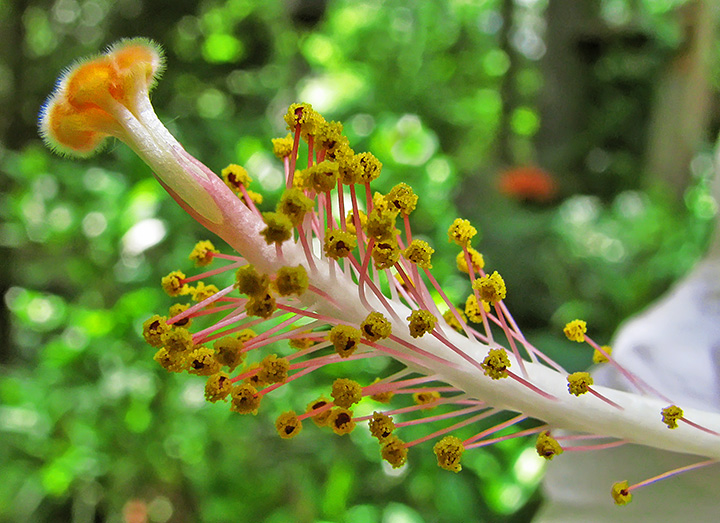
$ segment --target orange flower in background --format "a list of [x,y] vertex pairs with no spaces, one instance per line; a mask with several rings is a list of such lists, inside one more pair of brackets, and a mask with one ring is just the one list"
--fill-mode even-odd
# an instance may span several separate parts
[[522,166],[512,168],[505,171],[500,174],[498,183],[500,192],[509,197],[517,200],[544,203],[550,202],[557,196],[558,190],[558,184],[555,178],[548,172],[534,166]]

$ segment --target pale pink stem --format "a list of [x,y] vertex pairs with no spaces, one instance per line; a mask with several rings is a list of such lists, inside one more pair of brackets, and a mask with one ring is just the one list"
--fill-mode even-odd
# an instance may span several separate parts
[[498,411],[492,407],[490,410],[468,419],[432,433],[424,437],[405,444],[405,448],[409,448],[416,445],[448,433],[484,419],[493,415]]
[[[410,347],[414,354],[410,354],[366,340],[362,340],[362,343],[389,355],[401,361],[406,361],[422,367],[427,367],[427,362],[424,360],[417,357],[414,353],[417,353],[425,357],[443,365],[450,365],[450,363],[435,355],[417,348]],[[396,339],[395,337],[391,336],[391,339]]]
[[411,386],[435,381],[437,378],[433,376],[421,376],[421,377],[398,381],[391,382],[382,384],[378,383],[372,384],[363,388],[363,394],[371,395],[393,391],[397,392],[400,389]]
[[697,429],[716,436],[720,436],[720,433],[704,427],[683,417],[679,419],[681,420],[690,426],[691,426]]
[[613,358],[598,344],[592,340],[589,336],[585,335],[585,341],[606,358],[610,364],[611,364],[632,383],[641,391],[649,392],[669,403],[673,403],[672,401],[648,384],[638,376],[627,370],[622,366]]
[[423,269],[425,274],[431,283],[432,287],[439,293],[444,302],[449,308],[450,311],[456,320],[462,327],[466,335],[471,339],[477,338],[473,336],[469,330],[468,326],[465,321],[461,318],[455,306],[447,296],[438,283],[432,274],[428,269]]
[[541,432],[547,428],[547,426],[542,426],[534,428],[499,437],[494,438],[481,441],[475,443],[470,445],[464,445],[465,450],[482,447],[494,444],[500,442],[525,436]]
[[[199,311],[192,314],[191,318],[196,318],[209,315],[215,314],[229,310],[236,309],[240,306],[234,302],[226,305],[212,307],[211,309]],[[168,324],[175,323],[182,320],[174,317],[167,321]],[[217,302],[226,301],[221,299]]]
[[[295,363],[289,367],[293,369],[298,368],[303,368],[311,366],[322,366],[335,363],[365,359],[380,356],[380,355],[373,352],[363,352],[361,353],[356,353],[344,358],[336,354],[332,354],[320,357],[307,361]],[[289,360],[293,355],[287,357]]]
[[[257,318],[257,319],[250,321],[238,326],[215,335],[206,338],[202,340],[204,344],[205,343],[219,339],[225,336],[230,335],[243,330],[248,329],[265,321],[265,318]],[[247,318],[247,314],[242,314],[243,318]],[[239,321],[240,317],[236,320]]]
[[259,210],[255,205],[248,193],[247,190],[243,184],[241,183],[240,188],[247,207],[255,214],[260,217],[262,217],[262,213]]
[[313,164],[313,156],[314,138],[311,134],[308,137],[308,161],[307,166],[308,168],[312,166]]
[[266,387],[258,392],[258,396],[262,397],[266,395],[276,389],[286,384],[302,377],[316,370],[321,367],[312,367],[297,372],[291,376],[288,376],[286,379],[279,383],[275,383],[271,385]]
[[290,157],[287,180],[286,187],[290,189],[293,185],[293,181],[297,158],[298,154],[300,135],[300,123],[295,126],[294,134],[293,149]]
[[542,390],[534,385],[528,381],[522,378],[511,371],[506,369],[508,376],[533,391],[547,399],[557,401],[558,398]]
[[672,470],[664,473],[631,486],[626,489],[628,492],[651,484],[658,481],[680,474],[694,470],[717,463],[717,460],[712,459]]
[[[528,379],[528,375],[527,371],[525,367],[524,361],[520,355],[515,343],[514,337],[512,335],[510,331],[500,308],[496,303],[495,305],[497,313],[501,323],[503,330],[506,335],[512,351],[520,367],[522,374],[525,379]],[[482,305],[479,307],[482,309]]]
[[291,316],[291,317],[285,320],[248,341],[245,347],[260,345],[262,345],[264,341],[268,339],[288,326],[292,325],[298,319],[296,314]]
[[331,409],[335,404],[329,401],[328,403],[321,407],[312,410],[297,416],[299,421],[302,421],[308,418],[315,416],[324,412]]
[[340,179],[338,179],[337,184],[337,197],[339,213],[340,223],[340,227],[342,231],[346,231],[347,227],[346,222],[345,206],[344,197],[344,193],[342,183]]
[[192,306],[167,321],[168,324],[172,324],[189,316],[211,304],[233,291],[235,285],[230,285],[211,296]]
[[623,446],[629,442],[625,440],[618,440],[620,441],[615,441],[601,444],[576,446],[563,447],[563,451],[586,451],[603,450]]
[[468,445],[472,443],[482,439],[488,435],[493,434],[522,421],[528,417],[522,414],[521,414],[514,417],[507,421],[494,426],[479,433],[474,436],[465,440],[462,444],[468,449]]
[[588,392],[592,394],[594,396],[603,401],[609,405],[620,410],[624,410],[624,408],[618,404],[607,398],[601,394],[589,387],[588,388]]
[[331,303],[337,308],[341,307],[336,300],[331,296],[319,288],[312,285],[308,285],[308,290],[320,296]]
[[246,264],[241,262],[236,262],[219,268],[189,277],[182,280],[183,283],[188,283],[217,275],[240,267]]
[[307,237],[301,223],[298,227],[298,234],[305,256],[307,261],[310,266],[311,272],[315,273],[317,270],[314,257],[310,249]]
[[[466,415],[485,408],[484,406],[471,406],[463,409],[443,414],[406,421],[405,422],[395,423],[395,427],[398,428],[415,425],[423,423],[429,423]],[[434,404],[429,404],[425,407],[434,407]]]
[[354,183],[349,186],[351,196],[351,200],[353,212],[353,220],[355,227],[358,240],[359,256],[362,257],[364,256],[364,249],[365,245],[364,234],[362,229],[360,217],[359,212],[359,207],[358,203]]
[[412,241],[412,237],[410,224],[408,215],[403,213],[403,215],[402,213],[405,230],[406,239],[408,246]]
[[427,387],[405,388],[400,389],[395,391],[396,394],[410,394],[431,392],[446,393],[450,393],[461,392],[461,390],[451,386],[444,386],[442,387]]
[[407,341],[392,334],[387,338],[403,346],[413,352],[419,354],[432,360],[443,365],[448,365],[458,369],[458,365],[447,360],[443,358],[418,347]]
[[284,156],[283,159],[284,172],[286,180],[286,188],[290,188],[292,185],[292,178],[290,174],[290,161],[289,156]]
[[221,253],[212,253],[212,258],[217,258],[224,259],[237,262],[244,262],[244,264],[247,264],[246,260],[243,257],[235,255],[229,255]]
[[483,372],[482,364],[460,349],[452,344],[452,343],[443,336],[441,336],[437,331],[433,331],[429,333],[445,345],[453,352],[472,365],[477,369]]
[[[383,411],[383,414],[390,416],[395,416],[427,409],[428,405],[420,405],[416,404],[411,406],[389,410]],[[433,407],[437,407],[443,405],[462,405],[469,404],[461,401],[457,401],[453,398],[443,398],[433,403]],[[372,415],[360,416],[362,417],[353,418],[354,421],[358,422],[367,420],[373,417]],[[485,404],[476,402],[471,405],[479,406]]]
[[240,310],[235,313],[231,313],[224,319],[207,328],[193,334],[192,337],[193,341],[197,344],[207,342],[206,335],[216,332],[227,326],[231,325],[248,316],[244,310]]
[[373,202],[370,185],[368,181],[364,183],[366,199],[366,204],[368,216],[373,209]]

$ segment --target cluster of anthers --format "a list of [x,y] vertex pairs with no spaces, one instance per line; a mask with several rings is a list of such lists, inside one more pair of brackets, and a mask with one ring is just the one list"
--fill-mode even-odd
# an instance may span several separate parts
[[[462,310],[455,306],[431,274],[433,247],[413,235],[409,219],[419,199],[408,184],[399,183],[386,194],[371,191],[371,184],[381,173],[382,163],[369,152],[354,152],[339,122],[328,122],[307,104],[292,104],[284,118],[290,135],[273,140],[274,153],[284,166],[286,187],[274,210],[261,213],[262,196],[250,190],[251,178],[243,167],[230,164],[219,177],[190,156],[162,125],[152,109],[148,93],[163,64],[159,48],[144,39],[123,40],[98,57],[81,62],[67,71],[41,113],[41,133],[48,143],[60,152],[84,156],[98,149],[105,138],[112,135],[128,144],[150,165],[161,184],[196,219],[227,242],[237,254],[222,254],[208,241],[199,241],[189,258],[202,268],[219,259],[225,265],[189,277],[177,270],[164,277],[161,285],[171,297],[190,297],[193,303],[175,303],[167,315],[155,315],[144,323],[144,338],[156,349],[155,360],[169,372],[185,372],[206,377],[205,396],[210,403],[225,402],[238,414],[255,414],[272,392],[328,365],[371,358],[392,358],[403,364],[405,369],[365,384],[346,377],[334,380],[326,396],[313,398],[303,410],[287,410],[274,423],[281,438],[296,438],[308,419],[342,436],[364,421],[380,445],[380,455],[394,467],[405,465],[409,448],[435,439],[433,450],[440,467],[458,473],[463,452],[513,438],[535,436],[537,453],[548,460],[568,451],[592,451],[632,442],[704,456],[710,459],[639,483],[617,482],[611,490],[617,504],[626,504],[636,489],[653,481],[716,462],[720,453],[719,417],[687,408],[687,413],[614,360],[610,349],[589,339],[585,322],[576,319],[564,328],[568,339],[589,345],[595,362],[613,365],[638,389],[636,394],[595,386],[589,372],[570,373],[526,340],[504,303],[507,288],[499,272],[485,273],[483,256],[470,245],[478,231],[466,220],[456,219],[449,227],[448,238],[458,246],[457,269],[467,275],[470,292]],[[423,423],[438,427],[420,439],[402,440],[403,427]],[[372,402],[373,414],[358,416],[352,411],[361,402]],[[465,433],[483,420],[494,420],[472,436]],[[205,281],[219,282],[230,273],[235,278],[221,288]],[[205,327],[193,332],[191,323],[202,317]]]

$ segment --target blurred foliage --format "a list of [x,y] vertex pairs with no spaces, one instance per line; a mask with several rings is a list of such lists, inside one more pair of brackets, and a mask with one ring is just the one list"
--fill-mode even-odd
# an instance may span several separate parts
[[[246,166],[266,195],[265,209],[272,207],[281,187],[281,172],[270,151],[269,138],[284,134],[281,115],[292,101],[309,101],[329,119],[342,120],[355,150],[372,150],[386,165],[376,190],[386,190],[399,181],[410,181],[421,199],[412,227],[435,246],[434,273],[458,302],[469,290],[456,271],[445,230],[460,209],[483,229],[482,250],[491,268],[501,270],[510,286],[509,305],[531,338],[569,367],[584,368],[591,358],[558,336],[562,324],[580,315],[588,320],[595,338],[607,340],[618,322],[660,294],[702,254],[716,206],[707,187],[712,169],[708,150],[693,161],[694,182],[681,206],[640,184],[649,104],[655,78],[669,54],[683,43],[673,12],[683,2],[606,0],[595,3],[597,22],[611,29],[632,25],[646,37],[633,49],[603,48],[591,64],[597,104],[590,108],[582,158],[591,159],[576,171],[554,173],[559,193],[547,203],[498,193],[497,182],[504,168],[536,161],[534,140],[542,125],[538,97],[542,90],[544,2],[294,0],[270,1],[17,0],[0,4],[0,103],[7,116],[0,125],[0,202],[4,346],[0,348],[0,444],[0,521],[289,521],[416,522],[528,521],[537,505],[541,467],[525,441],[511,441],[469,454],[461,475],[439,470],[427,444],[411,452],[409,465],[398,474],[381,465],[376,446],[362,429],[341,440],[310,429],[291,444],[274,436],[271,419],[290,404],[299,409],[346,369],[328,369],[276,392],[269,408],[255,417],[232,416],[225,408],[202,402],[203,379],[165,374],[152,362],[152,350],[138,337],[143,320],[171,304],[156,285],[160,276],[177,267],[188,271],[187,252],[205,233],[170,200],[128,149],[114,143],[104,155],[81,162],[53,157],[36,138],[34,119],[58,72],[77,57],[92,53],[121,37],[148,35],[166,48],[168,69],[152,97],[158,113],[189,151],[217,171],[232,161]],[[393,369],[388,363],[353,371],[368,381]],[[510,5],[512,25],[501,15]]]

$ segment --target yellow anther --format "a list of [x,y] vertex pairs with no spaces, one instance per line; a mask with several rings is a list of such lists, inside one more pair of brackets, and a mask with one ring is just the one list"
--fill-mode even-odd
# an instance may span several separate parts
[[337,162],[325,160],[324,161],[312,166],[305,170],[304,177],[304,183],[308,188],[313,190],[317,193],[321,193],[328,192],[336,188],[339,175]]
[[[452,311],[448,309],[448,310],[443,313],[443,317],[446,322],[450,327],[459,332],[463,332],[463,328],[460,322],[456,318]],[[466,314],[456,308],[456,312],[463,322],[467,322]]]
[[267,293],[259,296],[253,296],[249,298],[245,305],[245,309],[248,315],[252,316],[256,316],[267,319],[277,310],[277,306],[275,298],[271,294]]
[[468,220],[457,218],[451,225],[448,230],[449,241],[454,242],[462,247],[468,247],[472,238],[477,234],[477,229],[471,225]]
[[185,274],[180,271],[174,271],[162,278],[161,283],[163,289],[169,296],[174,297],[188,294],[189,290],[187,285],[184,281],[186,277]]
[[289,133],[286,137],[282,138],[276,138],[272,139],[273,148],[273,152],[276,157],[280,159],[283,159],[290,156],[292,152],[293,146],[293,138]]
[[360,162],[360,156],[353,154],[346,154],[340,156],[338,159],[338,172],[340,181],[345,185],[352,185],[360,182],[363,168]]
[[156,315],[154,315],[143,323],[143,336],[146,342],[152,346],[158,348],[163,346],[162,335],[170,330],[172,328],[166,324],[167,317]]
[[372,252],[372,256],[375,268],[379,270],[388,269],[394,266],[399,261],[401,253],[396,241],[394,240],[386,240],[375,242]]
[[357,247],[357,239],[355,235],[350,233],[339,230],[327,230],[326,233],[324,243],[324,251],[326,256],[332,259],[339,260],[337,259],[348,257],[352,251]]
[[681,420],[683,418],[684,414],[683,410],[679,407],[675,405],[670,406],[662,409],[661,413],[662,415],[662,420],[670,429],[674,429],[678,427],[678,420]]
[[346,358],[353,354],[358,347],[359,346],[362,334],[360,330],[347,325],[337,325],[332,328],[328,334],[328,339],[333,345],[336,351],[342,358]]
[[[602,353],[596,349],[593,354],[593,363],[597,364],[604,363],[609,361],[607,357]],[[600,346],[604,352],[609,356],[612,354],[612,347],[608,345]]]
[[196,266],[207,266],[212,262],[214,254],[218,252],[210,241],[205,240],[203,241],[199,241],[194,247],[189,256],[189,259],[194,262]]
[[543,431],[538,435],[535,447],[538,455],[548,460],[552,460],[555,456],[563,453],[563,449],[559,443],[550,435],[548,431]]
[[405,215],[409,215],[416,208],[418,197],[410,186],[404,183],[400,183],[392,188],[390,192],[387,194],[386,199],[391,206],[396,210]]
[[376,438],[381,442],[391,435],[395,427],[392,417],[380,412],[374,411],[372,417],[369,421],[369,428],[372,436]]
[[235,386],[231,389],[231,411],[243,414],[247,414],[249,413],[256,414],[259,407],[262,397],[258,395],[257,389],[253,386],[244,382],[243,384]]
[[564,328],[564,333],[569,340],[579,342],[585,342],[585,334],[587,331],[587,326],[586,322],[582,320],[576,319],[566,324]]
[[294,411],[289,411],[280,415],[275,422],[276,429],[281,438],[286,439],[290,439],[296,436],[302,430],[302,423],[298,418]]
[[309,279],[306,270],[301,264],[295,267],[281,267],[278,271],[274,284],[280,296],[284,296],[295,295],[300,296],[308,289],[309,283]]
[[424,405],[427,407],[421,410],[428,410],[432,409],[436,407],[435,403],[439,401],[441,397],[440,393],[436,391],[424,391],[422,392],[417,392],[413,394],[413,399],[416,405]]
[[280,244],[290,239],[292,236],[293,225],[290,219],[284,214],[276,212],[265,212],[261,214],[266,227],[259,232],[265,239],[266,243],[269,245],[273,243]]
[[213,347],[215,354],[215,358],[222,366],[227,366],[231,373],[243,360],[245,355],[242,351],[243,347],[243,342],[232,336],[226,336],[214,342]]
[[[184,312],[189,308],[189,304],[176,303],[172,305],[169,309],[169,317],[173,318],[180,314]],[[183,318],[174,322],[173,325],[179,327],[184,327],[186,328],[190,326],[192,322],[192,319],[189,315]]]
[[382,168],[382,164],[371,152],[364,152],[357,155],[361,170],[358,182],[369,183],[378,178]]
[[[375,401],[385,404],[390,403],[395,394],[392,390],[388,390],[388,391],[376,393],[369,396]],[[380,378],[376,378],[372,385],[376,384],[380,382]]]
[[473,289],[477,290],[481,300],[490,303],[496,303],[506,298],[506,287],[503,279],[497,271],[495,271],[490,275],[486,275],[475,280],[472,285]]
[[312,135],[316,134],[320,126],[324,121],[321,115],[314,111],[311,105],[307,103],[295,103],[290,106],[284,118],[288,128],[291,132],[295,131],[297,125],[300,125],[300,131],[303,138],[307,139],[308,135]]
[[178,353],[186,353],[193,349],[194,347],[192,336],[186,328],[172,326],[170,330],[162,334],[161,337],[162,344],[168,352],[175,354]]
[[411,262],[416,264],[423,269],[432,269],[431,258],[432,255],[435,251],[426,241],[414,239],[403,252],[404,256]]
[[188,363],[188,373],[203,376],[209,376],[218,373],[221,369],[221,364],[215,359],[213,350],[206,347],[199,347],[191,352],[187,357]]
[[233,386],[228,374],[220,372],[210,376],[207,381],[205,387],[205,399],[210,402],[214,403],[224,399],[230,394]]
[[484,371],[485,375],[495,380],[509,377],[507,370],[510,366],[510,361],[505,350],[500,348],[498,349],[491,349],[481,364]]
[[237,193],[241,191],[241,186],[247,188],[252,181],[245,168],[236,164],[230,164],[221,171],[221,175],[226,185],[235,192]]
[[279,357],[275,354],[270,354],[263,359],[260,364],[260,369],[258,373],[259,380],[264,383],[280,383],[287,379],[290,364],[287,358]]
[[245,294],[251,297],[261,297],[268,293],[270,285],[270,278],[266,275],[258,272],[253,265],[246,265],[236,270],[236,287],[241,294]]
[[415,338],[421,337],[433,330],[437,321],[436,317],[433,314],[426,310],[413,310],[407,320],[409,320],[409,328],[411,336]]
[[239,332],[238,332],[236,336],[238,340],[242,342],[243,344],[251,340],[256,337],[257,337],[257,334],[251,329],[244,329]]
[[388,210],[384,210],[375,206],[368,216],[366,225],[368,235],[379,241],[394,239],[398,232],[395,226],[397,215],[397,211]]
[[578,372],[570,374],[567,378],[568,384],[568,391],[572,394],[578,396],[586,393],[593,384],[593,377],[587,372]]
[[387,338],[392,333],[392,326],[388,320],[379,312],[371,312],[362,323],[360,329],[364,337],[370,341],[375,342],[381,339]]
[[[246,190],[247,194],[252,202],[256,206],[260,206],[263,202],[263,195],[254,191],[250,190]],[[241,201],[247,206],[249,205],[247,203],[244,197]]]
[[[330,408],[329,408],[310,417],[316,425],[320,427],[327,426],[329,418],[332,412]],[[329,404],[329,400],[321,396],[321,397],[311,402],[307,405],[306,412],[311,412],[324,407]]]
[[305,350],[313,346],[317,342],[313,338],[309,337],[303,337],[299,338],[291,338],[289,341],[289,346],[297,350]]
[[[471,247],[467,247],[468,253],[469,253],[473,270],[477,273],[484,268],[485,265],[483,255]],[[461,251],[456,257],[456,264],[459,271],[469,274],[468,266],[466,256],[464,251]]]
[[215,284],[206,285],[203,281],[199,281],[195,287],[189,287],[190,293],[193,301],[200,302],[216,294],[219,290]]
[[483,319],[482,312],[483,309],[486,313],[490,311],[489,303],[482,301],[482,309],[481,311],[476,298],[474,294],[470,294],[466,300],[465,309],[465,314],[469,320],[475,323],[482,323]]
[[342,408],[349,409],[352,405],[361,401],[362,397],[362,387],[356,382],[352,380],[343,378],[339,378],[334,381],[331,394],[335,405]]
[[386,461],[394,468],[400,468],[406,463],[408,450],[407,449],[404,442],[399,438],[393,434],[391,435],[381,442],[381,457]]
[[154,356],[154,360],[169,372],[175,372],[177,373],[182,372],[187,369],[187,361],[185,355],[182,353],[168,351],[164,346],[158,350]]
[[[353,211],[352,210],[347,213],[346,219],[346,223],[347,231],[353,234],[357,234],[354,217]],[[366,231],[367,221],[367,216],[362,210],[358,210],[358,215],[361,229]]]
[[438,466],[446,470],[452,471],[456,473],[462,471],[461,461],[462,455],[465,449],[461,440],[454,436],[446,436],[434,445],[433,450],[437,458]]
[[308,212],[312,211],[314,204],[313,200],[307,197],[302,190],[295,188],[288,188],[283,194],[276,208],[277,211],[288,217],[288,218],[294,226],[300,225]]
[[340,407],[336,407],[331,410],[327,420],[327,424],[336,434],[341,435],[349,434],[355,427],[355,423],[352,419],[353,415],[352,411]]
[[324,121],[319,127],[315,136],[315,142],[317,146],[326,150],[326,157],[328,152],[334,159],[334,154],[343,142],[347,142],[347,138],[342,135],[343,130],[343,126],[341,122],[333,121]]
[[612,486],[611,493],[613,499],[616,504],[621,506],[629,503],[632,499],[632,493],[628,490],[629,486],[627,481],[620,481],[622,482],[617,482]]

